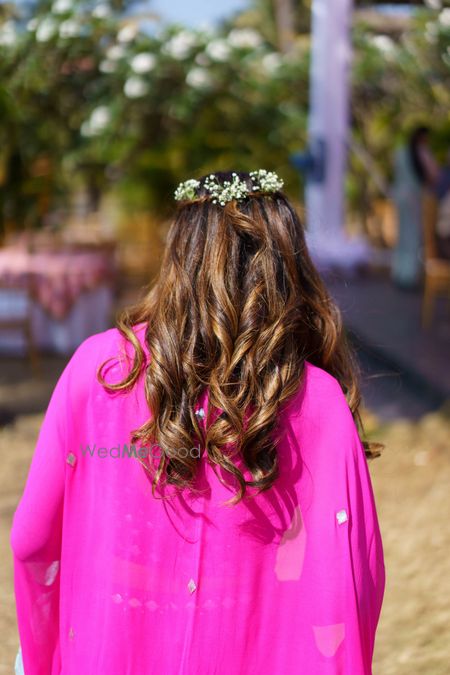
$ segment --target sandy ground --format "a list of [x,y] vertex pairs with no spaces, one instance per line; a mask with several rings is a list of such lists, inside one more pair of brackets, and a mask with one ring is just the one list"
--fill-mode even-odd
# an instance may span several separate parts
[[387,445],[383,456],[371,462],[371,471],[384,543],[386,572],[387,577],[385,597],[376,643],[374,671],[377,675],[442,675],[450,673],[450,578],[448,571],[450,548],[449,508],[450,504],[450,407],[438,413],[426,415],[416,422],[398,421],[378,430],[375,435]]
[[[373,461],[370,468],[377,502],[384,544],[387,579],[385,599],[377,637],[374,665],[375,675],[443,675],[450,672],[450,580],[448,560],[450,549],[449,503],[450,499],[450,406],[438,412],[425,415],[415,422],[398,420],[382,426],[370,413],[366,417],[371,436],[385,443],[386,448],[382,457]],[[28,366],[20,361],[2,362],[0,372],[0,451],[2,466],[0,477],[0,539],[2,562],[0,573],[2,601],[0,619],[0,673],[13,673],[13,665],[18,643],[12,582],[11,560],[9,550],[9,531],[13,512],[22,490],[42,417],[42,411],[64,362],[57,359],[45,359],[41,377],[30,377]],[[17,415],[12,423],[6,424],[9,410]]]

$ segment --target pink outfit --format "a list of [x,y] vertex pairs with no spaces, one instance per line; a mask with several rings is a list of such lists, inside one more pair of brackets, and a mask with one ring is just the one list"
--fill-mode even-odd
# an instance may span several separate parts
[[[115,328],[88,338],[75,352],[55,388],[40,433],[25,490],[14,517],[11,539],[14,558],[18,622],[25,675],[369,675],[385,583],[383,550],[368,467],[353,419],[338,382],[323,370],[307,362],[304,384],[280,413],[285,434],[279,446],[280,477],[270,490],[233,506],[222,506],[234,493],[229,475],[219,471],[227,485],[221,483],[202,454],[198,485],[204,492],[196,495],[189,491],[165,501],[151,497],[151,485],[139,459],[122,451],[130,448],[130,434],[149,417],[142,381],[129,393],[109,393],[95,380],[96,367],[109,357],[116,357],[107,373],[110,381],[122,379],[127,363],[124,352],[133,353]],[[207,412],[207,391],[199,403]],[[135,328],[143,342],[143,324]]]

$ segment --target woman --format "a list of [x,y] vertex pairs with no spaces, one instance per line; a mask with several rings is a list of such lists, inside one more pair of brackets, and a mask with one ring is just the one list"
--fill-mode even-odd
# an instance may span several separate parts
[[422,248],[423,228],[422,219],[424,191],[434,189],[439,173],[439,168],[429,148],[429,129],[425,126],[419,126],[411,133],[408,143],[398,148],[395,154],[394,163],[394,173],[393,198],[396,206],[398,225],[398,239],[393,253],[392,268],[392,279],[398,286],[406,289],[411,288],[415,289],[419,284],[422,272]]
[[181,184],[175,194],[180,206],[171,226],[159,277],[142,303],[124,314],[117,327],[91,337],[77,349],[57,384],[45,417],[23,496],[15,514],[11,537],[14,554],[18,621],[26,674],[103,675],[265,675],[370,674],[375,634],[383,597],[385,576],[381,538],[365,451],[357,430],[359,396],[350,353],[343,340],[340,317],[306,251],[303,229],[277,175],[263,170],[246,174],[216,174]]

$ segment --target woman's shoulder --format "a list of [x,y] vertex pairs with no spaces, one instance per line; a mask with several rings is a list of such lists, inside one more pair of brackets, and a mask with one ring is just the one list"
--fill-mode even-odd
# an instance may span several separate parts
[[311,469],[317,470],[321,467],[328,467],[327,469],[339,471],[345,466],[359,460],[361,454],[358,428],[344,392],[338,379],[324,369],[306,361],[301,385],[297,393],[288,403],[283,413],[283,424],[291,444],[298,448]]
[[[326,370],[306,360],[305,365],[305,394],[313,400],[323,403],[332,400],[341,404],[346,401],[344,393],[340,383],[338,379]],[[317,397],[320,393],[320,399]]]
[[332,389],[340,386],[339,382],[336,377],[335,377],[323,368],[318,366],[307,360],[305,362],[305,368],[307,381],[313,386],[317,386]]
[[302,419],[327,420],[329,424],[335,423],[337,419],[352,420],[352,415],[344,392],[338,379],[324,369],[305,360],[304,373],[298,391],[287,404],[287,412],[290,417]]
[[[134,359],[134,349],[132,344],[120,331],[116,326],[107,330],[93,334],[82,341],[73,353],[66,366],[63,375],[70,384],[71,393],[82,401],[93,388],[103,388],[97,377],[100,369],[106,380],[116,382],[117,376],[121,381]],[[144,325],[133,326],[133,331],[144,349]]]
[[93,334],[83,340],[73,353],[69,361],[69,365],[74,366],[86,366],[93,365],[100,357],[109,356],[120,343],[122,338],[120,331],[114,327],[101,332]]
[[[90,364],[94,365],[98,360],[103,362],[106,358],[128,354],[132,354],[131,344],[120,331],[117,327],[113,327],[104,331],[93,334],[85,339],[77,348],[69,361],[82,365],[83,361],[86,366]],[[133,331],[138,339],[142,346],[144,346],[145,323],[141,323],[133,327]]]

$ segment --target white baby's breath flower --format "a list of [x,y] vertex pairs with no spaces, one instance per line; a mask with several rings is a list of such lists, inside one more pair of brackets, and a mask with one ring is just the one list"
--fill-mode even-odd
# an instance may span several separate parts
[[58,14],[63,14],[69,12],[72,8],[73,4],[73,0],[56,0],[53,4],[51,10],[53,13]]
[[244,29],[236,29],[231,30],[228,36],[228,41],[231,46],[235,48],[252,49],[259,47],[262,43],[261,35],[256,31],[250,28]]
[[113,61],[107,59],[102,60],[99,65],[99,70],[104,73],[108,73],[109,74],[115,72],[117,68],[117,62]]
[[268,193],[277,192],[283,188],[284,182],[275,172],[262,169],[250,172],[250,176],[252,181],[253,190]]
[[195,47],[197,43],[197,38],[194,33],[184,30],[175,35],[167,41],[162,50],[164,53],[176,59],[185,59],[191,52],[193,47]]
[[95,7],[92,12],[92,16],[96,18],[102,19],[107,17],[111,14],[111,10],[108,4],[104,3],[101,3]]
[[113,45],[107,50],[106,54],[107,58],[113,61],[115,61],[119,60],[124,57],[126,53],[126,48],[122,45]]
[[205,179],[204,186],[212,198],[212,203],[224,206],[230,201],[243,199],[248,195],[249,191],[248,187],[245,181],[242,181],[236,173],[233,173],[231,181],[227,180],[222,185],[214,174]]
[[76,37],[80,34],[80,29],[81,27],[79,23],[73,19],[67,19],[61,23],[59,29],[59,33],[60,37],[65,39],[69,38]]
[[[283,187],[284,181],[274,172],[261,169],[249,173],[250,185],[235,172],[231,173],[231,179],[221,182],[215,174],[211,174],[204,179],[203,187],[212,203],[224,207],[229,202],[234,200],[239,201],[245,199],[253,193],[258,193],[271,194],[280,191]],[[198,199],[198,194],[197,190],[200,186],[200,182],[195,179],[189,179],[179,184],[174,194],[175,200],[180,201],[188,201]]]
[[40,42],[46,42],[52,38],[55,34],[57,29],[57,25],[55,21],[50,17],[45,17],[39,24],[36,30],[36,40]]
[[119,42],[124,43],[131,42],[136,36],[138,31],[137,27],[133,24],[126,25],[118,32],[117,39]]
[[196,67],[191,69],[188,73],[186,77],[186,82],[191,86],[196,89],[200,89],[209,87],[212,82],[211,74],[204,68]]
[[5,46],[11,46],[15,44],[17,36],[15,26],[13,21],[6,21],[0,28],[0,45]]
[[196,195],[196,189],[199,187],[200,183],[197,179],[189,179],[181,183],[180,183],[175,191],[174,196],[176,201],[191,200],[195,199]]
[[154,54],[150,53],[140,53],[133,57],[130,64],[132,70],[136,73],[140,74],[150,72],[155,66],[156,62],[156,58]]
[[215,61],[222,62],[227,60],[230,54],[231,49],[228,43],[223,39],[217,39],[210,42],[207,46],[205,51],[208,56]]
[[270,74],[274,72],[279,68],[282,63],[282,58],[280,54],[274,52],[266,55],[262,58],[261,63],[264,70]]
[[137,76],[132,76],[126,80],[124,87],[124,91],[125,95],[129,98],[139,98],[145,96],[148,92],[148,84],[141,78]]

